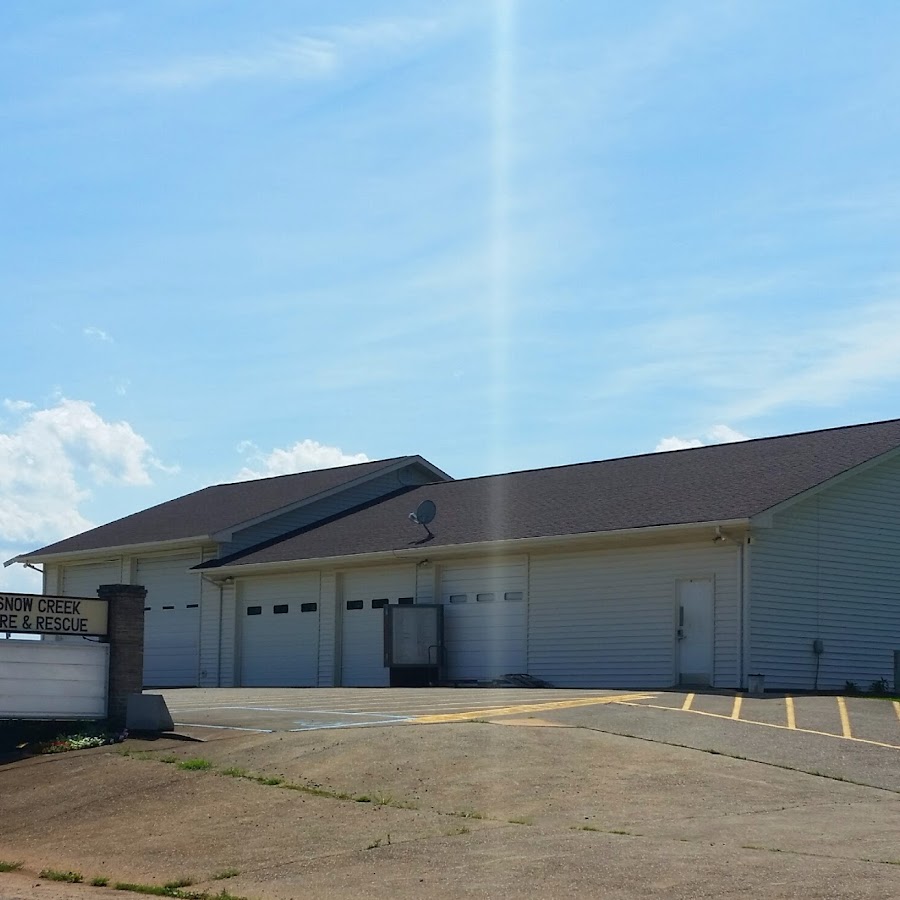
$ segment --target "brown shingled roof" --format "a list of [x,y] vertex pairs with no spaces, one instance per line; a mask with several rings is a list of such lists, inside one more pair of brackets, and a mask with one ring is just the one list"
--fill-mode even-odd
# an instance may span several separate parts
[[224,564],[255,564],[342,556],[411,548],[424,537],[423,529],[408,520],[408,514],[425,498],[435,501],[438,514],[429,527],[434,535],[427,548],[500,540],[581,534],[667,525],[723,521],[751,517],[900,446],[900,420],[889,421],[741,442],[447,482],[419,487],[233,557],[204,564],[204,569]]
[[57,542],[22,556],[33,559],[41,555],[65,553],[208,536],[310,498],[324,492],[375,473],[405,459],[414,461],[417,457],[398,457],[389,459],[255,480],[215,485],[172,500]]

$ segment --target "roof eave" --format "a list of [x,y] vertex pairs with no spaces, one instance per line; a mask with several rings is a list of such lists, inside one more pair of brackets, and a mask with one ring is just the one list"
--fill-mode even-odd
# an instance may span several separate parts
[[691,523],[681,523],[562,535],[553,535],[492,541],[438,545],[423,544],[416,547],[337,556],[306,558],[242,564],[236,563],[200,569],[211,577],[218,575],[226,577],[303,568],[336,568],[345,565],[353,566],[394,561],[436,560],[476,552],[488,554],[524,552],[530,549],[570,548],[574,545],[594,543],[630,537],[677,536],[679,532],[689,536],[709,530],[714,538],[717,529],[747,529],[751,523],[747,517]]
[[21,554],[4,562],[2,566],[7,567],[16,563],[56,563],[72,561],[76,562],[94,558],[105,558],[133,554],[193,547],[213,543],[211,535],[201,535],[162,541],[146,542],[94,548],[77,551],[64,551],[56,553],[46,553],[36,552]]

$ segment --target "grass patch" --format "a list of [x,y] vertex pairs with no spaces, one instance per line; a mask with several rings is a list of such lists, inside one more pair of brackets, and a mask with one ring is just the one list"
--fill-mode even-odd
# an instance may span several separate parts
[[471,833],[471,829],[466,826],[459,826],[461,827],[446,832],[446,836],[457,836],[469,834]]
[[115,890],[135,893],[173,898],[177,900],[247,900],[245,898],[232,894],[224,890],[216,893],[210,893],[203,891],[187,891],[179,888],[148,884],[124,882],[116,882],[113,886]]
[[0,860],[0,872],[11,872],[20,870],[24,863],[21,861],[16,862]]
[[[168,755],[156,757],[157,761],[167,764],[174,764],[179,762],[179,757],[170,754]],[[153,758],[152,756],[147,758]]]
[[211,876],[211,880],[217,881],[229,879],[240,875],[240,871],[235,868],[227,868]]
[[581,825],[579,826],[572,826],[572,830],[580,830],[588,832],[602,832],[602,829],[594,826],[588,825]]
[[201,758],[191,758],[177,763],[177,768],[184,770],[198,770],[203,771],[212,769],[213,765],[211,761]]
[[83,877],[80,873],[72,871],[64,871],[45,868],[39,873],[39,877],[44,879],[58,882],[75,883],[82,883]]
[[533,818],[529,817],[522,817],[518,818],[513,818],[508,820],[509,824],[514,824],[526,826],[530,826],[534,824]]
[[190,886],[195,883],[195,879],[188,877],[182,877],[163,884],[164,889],[177,889]]
[[225,776],[236,778],[246,778],[250,776],[247,770],[239,767],[228,767],[219,773]]
[[106,887],[109,883],[109,878],[105,876],[96,876],[91,878],[89,882],[90,885],[98,887]]
[[280,786],[284,784],[284,778],[276,776],[256,776],[253,780],[262,785],[269,786]]
[[485,814],[474,810],[464,810],[460,811],[449,812],[448,815],[455,816],[460,818],[481,820],[486,818]]

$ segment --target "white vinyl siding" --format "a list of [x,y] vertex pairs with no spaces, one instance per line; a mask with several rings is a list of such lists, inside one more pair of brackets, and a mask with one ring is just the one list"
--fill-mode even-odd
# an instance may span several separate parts
[[815,684],[816,657],[812,648],[813,639],[822,638],[825,647],[819,663],[819,689],[842,689],[849,680],[866,689],[877,679],[892,680],[893,651],[900,649],[900,459],[896,458],[847,479],[774,515],[772,527],[755,527],[751,558],[750,655],[748,673],[766,675],[766,688],[812,689]]
[[321,573],[319,618],[320,626],[319,655],[318,668],[318,685],[322,687],[331,687],[338,683],[338,674],[336,670],[337,656],[337,624],[338,620],[337,609],[338,600],[337,577],[335,571],[326,571]]
[[315,573],[254,578],[241,581],[238,587],[238,614],[240,641],[240,684],[244,686],[315,686],[317,682],[319,634],[319,574]]
[[644,688],[672,686],[676,681],[677,582],[682,579],[711,578],[714,586],[715,669],[712,680],[717,687],[736,687],[738,651],[738,550],[733,544],[698,544],[531,556],[530,574],[528,673],[562,687]]
[[497,679],[506,674],[519,674],[527,671],[528,568],[526,556],[511,559],[477,560],[444,564],[440,566],[440,601],[444,606],[445,678],[452,681]]
[[95,642],[65,643],[6,641],[0,644],[0,718],[42,718],[53,719],[104,718],[107,712],[108,644]]
[[134,579],[147,590],[144,623],[144,685],[153,687],[174,686],[195,686],[199,684],[201,578],[199,573],[188,571],[202,561],[202,553],[198,550],[190,553],[141,558],[136,561]]
[[390,682],[390,670],[384,666],[384,609],[373,605],[373,601],[385,600],[396,605],[400,597],[413,597],[415,592],[415,565],[399,567],[370,568],[348,571],[340,575],[341,659],[341,685],[346,686],[387,686]]

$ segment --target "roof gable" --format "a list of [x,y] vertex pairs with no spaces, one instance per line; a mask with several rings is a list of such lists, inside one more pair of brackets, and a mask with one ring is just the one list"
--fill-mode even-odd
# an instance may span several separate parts
[[434,472],[436,477],[449,477],[419,456],[409,456],[255,480],[214,485],[54,543],[18,558],[36,559],[42,556],[57,555],[126,546],[192,540],[209,540],[217,533],[242,527],[243,523],[256,522],[344,489],[393,470],[400,470],[409,464],[420,464]]

